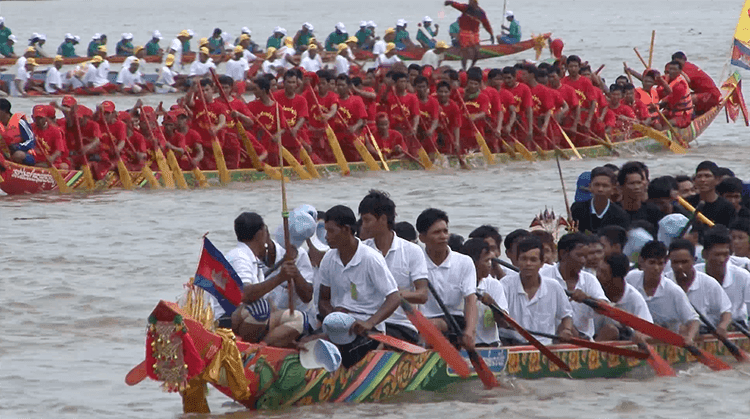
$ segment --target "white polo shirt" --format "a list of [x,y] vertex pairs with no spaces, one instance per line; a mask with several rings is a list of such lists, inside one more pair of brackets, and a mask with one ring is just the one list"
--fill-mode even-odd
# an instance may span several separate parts
[[109,83],[110,64],[108,60],[104,59],[98,68],[98,83],[101,83],[96,87],[102,86]]
[[[732,319],[740,321],[748,321],[748,305],[750,305],[750,274],[745,269],[735,266],[729,263],[727,267],[723,281],[721,285],[732,304]],[[695,265],[695,269],[701,272],[705,272],[705,263]]]
[[[399,290],[415,290],[414,281],[422,279],[427,280],[428,276],[427,266],[423,251],[418,245],[407,241],[399,237],[394,234],[393,240],[390,248],[385,256],[385,260],[389,270],[393,276]],[[402,308],[400,306],[386,321],[386,323],[395,324],[407,327],[416,330],[416,329],[408,319]],[[376,245],[374,239],[368,239],[362,243],[382,254]]]
[[86,72],[83,77],[82,81],[85,86],[88,87],[92,84],[95,86],[98,81],[98,70],[93,64],[89,64]]
[[429,65],[436,69],[439,67],[441,61],[444,60],[445,54],[437,54],[434,49],[430,49],[425,52],[422,57],[421,62],[421,66]]
[[165,54],[164,59],[166,59],[166,56],[169,55],[169,50],[174,50],[173,54],[174,60],[175,65],[182,65],[182,53],[183,49],[182,42],[178,38],[174,38],[171,42],[170,46],[167,50]]
[[345,57],[341,55],[337,55],[335,59],[335,75],[337,76],[343,74],[348,75],[350,66],[349,61]]
[[271,74],[275,76],[279,75],[278,74],[278,68],[281,67],[279,60],[276,60],[272,62],[268,60],[266,60],[262,63],[261,68],[262,75],[263,74]]
[[679,326],[694,320],[699,320],[697,313],[694,311],[686,294],[674,281],[662,276],[660,282],[655,291],[653,296],[647,296],[643,286],[643,271],[637,270],[629,273],[626,277],[627,282],[631,284],[644,298],[649,308],[655,324],[662,326],[675,332],[679,332]]
[[55,93],[63,88],[63,84],[61,75],[58,69],[53,66],[48,69],[46,74],[44,88],[47,93]]
[[[695,270],[695,278],[688,289],[687,294],[690,303],[709,319],[714,326],[718,325],[720,318],[723,313],[732,311],[732,303],[721,285],[713,278],[703,272]],[[677,283],[672,270],[666,277]]]
[[302,58],[300,62],[300,67],[302,67],[305,71],[310,72],[316,72],[322,68],[322,64],[317,58],[313,59],[309,57]]
[[134,73],[130,72],[128,67],[124,67],[118,74],[116,81],[117,84],[121,84],[125,88],[131,88],[135,86],[135,85],[144,84],[142,78],[142,73],[138,70]]
[[[615,307],[632,314],[640,318],[649,322],[653,322],[653,318],[650,312],[647,304],[643,296],[630,284],[626,282],[623,294],[619,301],[613,303]],[[595,326],[597,334],[603,326],[607,324],[615,323],[619,324],[608,317],[596,313],[594,319]]]
[[248,62],[245,58],[241,58],[238,60],[233,59],[227,61],[225,65],[225,75],[229,76],[236,82],[244,81],[246,74],[250,67]]
[[165,65],[164,67],[163,65],[157,79],[156,84],[157,85],[173,86],[175,82],[175,76],[179,75],[169,67]]
[[217,69],[212,59],[209,57],[205,63],[200,62],[200,60],[196,58],[191,65],[189,71],[189,76],[201,76],[205,75],[209,73],[209,69]]
[[731,255],[729,259],[732,265],[743,269],[749,272],[750,272],[750,259],[746,257],[737,256],[735,255]]
[[[303,248],[298,248],[297,256],[295,260],[295,264],[300,274],[306,282],[312,285],[315,274],[307,251]],[[289,309],[288,298],[288,282],[284,281],[269,293],[269,299],[273,304],[275,309]],[[296,310],[303,311],[307,313],[311,323],[318,311],[312,311],[312,297],[309,303],[303,302],[295,292],[294,297],[294,306]],[[286,251],[283,246],[274,240],[276,251],[276,263],[284,258]],[[268,276],[266,279],[270,279],[279,275],[281,267]]]
[[[476,293],[476,270],[472,259],[468,256],[450,250],[446,259],[438,266],[431,260],[425,251],[423,251],[427,266],[429,281],[441,298],[449,313],[453,315],[464,316],[464,298]],[[444,313],[431,293],[422,311],[426,318],[444,317]]]
[[387,46],[387,44],[384,40],[380,39],[373,44],[372,53],[376,56],[380,56],[378,55],[384,54]]
[[[594,320],[595,312],[592,308],[582,303],[574,302],[570,302],[574,313],[573,317],[574,325],[578,331],[592,338],[595,332]],[[593,275],[582,270],[579,273],[575,289],[579,289],[595,300],[608,300],[597,278]],[[541,268],[539,272],[541,276],[546,276],[557,280],[564,290],[567,289],[567,285],[562,275],[559,270],[559,263],[552,265],[546,265]]]
[[16,81],[20,81],[21,86],[25,90],[26,85],[31,76],[31,72],[27,71],[24,67],[19,67],[16,72],[14,80],[11,84],[11,96],[21,96],[21,92],[17,89],[16,85]]
[[389,58],[384,53],[377,56],[375,64],[375,68],[384,67],[389,67],[393,66],[396,62],[401,62],[401,59],[397,55],[393,55],[393,56]]
[[[387,296],[398,291],[398,287],[395,280],[389,270],[385,260],[379,252],[363,244],[358,239],[358,247],[353,257],[346,266],[342,263],[338,249],[328,250],[322,260],[317,274],[320,279],[320,285],[331,287],[331,297],[330,302],[333,307],[342,307],[348,310],[353,317],[359,320],[366,321],[383,305]],[[385,331],[384,322],[375,326],[381,332]]]
[[294,67],[294,64],[287,59],[287,55],[295,55],[295,49],[286,46],[282,46],[277,52],[279,57],[278,59],[279,65],[283,65],[284,69],[289,69]]
[[[230,264],[242,281],[243,285],[249,285],[261,283],[265,280],[262,269],[262,261],[261,263],[250,248],[244,243],[238,242],[236,247],[226,254],[225,258]],[[219,303],[217,299],[209,294],[206,294],[211,301],[211,305],[213,310],[215,319],[218,319],[226,313]]]
[[251,62],[255,61],[257,58],[252,52],[246,49],[244,50],[243,51],[243,57],[246,61]]
[[[494,313],[490,307],[485,305],[477,300],[478,319],[476,333],[476,344],[491,344],[499,342],[498,328],[494,318]],[[484,294],[489,294],[501,309],[507,311],[508,305],[505,294],[505,291],[500,281],[491,276],[482,279],[477,286],[477,292]]]
[[[558,326],[567,317],[573,317],[573,311],[571,304],[562,287],[556,280],[540,275],[540,285],[534,296],[530,299],[523,287],[519,274],[514,272],[504,277],[500,282],[504,289],[508,307],[508,314],[520,325],[527,330],[556,335]],[[552,339],[537,337],[542,344],[550,344]],[[518,335],[514,330],[513,334]]]

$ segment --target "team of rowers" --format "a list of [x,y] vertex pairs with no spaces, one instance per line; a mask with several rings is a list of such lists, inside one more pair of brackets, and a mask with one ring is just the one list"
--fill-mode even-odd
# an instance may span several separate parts
[[[281,226],[271,237],[261,215],[243,212],[234,222],[238,245],[225,256],[243,280],[243,304],[230,314],[214,303],[215,317],[223,327],[231,327],[244,340],[278,346],[293,346],[324,334],[339,347],[346,368],[379,344],[367,338],[367,332],[378,331],[418,345],[424,342],[399,305],[401,297],[416,307],[455,343],[467,348],[525,343],[488,306],[495,303],[527,330],[563,337],[578,337],[600,341],[621,340],[644,341],[644,336],[598,314],[582,302],[587,297],[616,307],[681,334],[691,344],[702,329],[697,312],[704,314],[723,336],[736,324],[746,328],[748,318],[747,305],[750,300],[750,222],[747,206],[735,216],[732,204],[717,193],[732,176],[719,183],[722,171],[713,161],[700,163],[693,178],[681,181],[694,186],[698,192],[686,198],[691,202],[705,201],[707,217],[720,211],[713,229],[697,224],[675,210],[674,196],[668,199],[667,214],[655,207],[641,211],[632,209],[632,196],[646,208],[654,205],[644,198],[644,191],[665,188],[675,196],[681,186],[670,175],[649,181],[647,168],[640,162],[628,162],[620,168],[598,167],[591,172],[591,199],[579,202],[584,214],[578,218],[595,217],[601,221],[596,229],[565,234],[556,241],[553,233],[542,229],[514,230],[503,239],[497,229],[487,224],[476,228],[465,242],[454,241],[449,229],[449,214],[437,208],[425,209],[416,219],[415,227],[396,218],[396,203],[384,192],[371,190],[361,201],[356,212],[340,204],[322,213],[307,204],[290,213],[290,245],[294,254],[281,264],[281,269],[267,276],[261,268],[274,266],[286,253]],[[435,292],[461,327],[461,333],[449,334],[448,320],[431,292]],[[290,279],[294,282],[295,312],[290,314],[286,284]],[[510,264],[518,268],[517,272],[499,264],[502,245]],[[620,190],[620,202],[614,202],[613,190]],[[658,212],[655,226],[648,221]],[[602,199],[607,207],[599,209]]]

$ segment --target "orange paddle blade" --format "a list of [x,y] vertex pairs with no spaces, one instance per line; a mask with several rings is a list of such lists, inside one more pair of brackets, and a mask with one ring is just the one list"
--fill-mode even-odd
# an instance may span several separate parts
[[126,385],[133,386],[144,380],[147,376],[146,365],[146,361],[144,360],[139,364],[132,369],[128,373],[125,378]]
[[730,365],[718,358],[695,346],[691,345],[685,345],[684,348],[686,349],[702,363],[710,368],[715,371],[728,370],[733,369]]
[[469,351],[467,350],[470,360],[474,369],[477,373],[480,378],[486,389],[491,389],[495,387],[499,386],[495,376],[486,364],[481,356],[474,350]]
[[650,356],[647,361],[652,368],[653,368],[657,375],[662,376],[676,376],[676,373],[666,360],[659,356],[655,349],[650,345],[647,344],[643,345],[638,345],[650,354]]
[[369,333],[368,337],[374,340],[376,340],[392,347],[412,354],[420,354],[426,352],[426,349],[417,345],[404,341],[394,337],[379,333]]
[[431,345],[457,374],[463,378],[467,378],[470,374],[468,366],[458,351],[443,335],[433,324],[418,311],[414,310],[412,306],[406,300],[402,299],[401,306],[404,310],[408,318],[412,323],[416,327],[427,343]]

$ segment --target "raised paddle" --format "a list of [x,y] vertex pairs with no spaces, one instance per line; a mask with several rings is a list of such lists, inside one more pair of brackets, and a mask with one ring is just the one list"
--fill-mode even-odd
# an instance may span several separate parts
[[633,49],[639,59],[645,68],[648,69],[650,68],[646,62],[640,54],[637,48],[635,46]]
[[144,380],[147,376],[146,361],[144,360],[129,371],[125,378],[125,383],[130,386],[134,386]]
[[[688,344],[684,337],[672,331],[647,321],[627,312],[612,306],[600,303],[590,298],[586,298],[582,302],[591,307],[598,313],[609,317],[663,342],[686,349],[702,363],[714,370],[722,370],[731,369],[731,367],[720,359],[702,350],[694,345]],[[570,295],[570,292],[566,290],[566,294]]]
[[[465,347],[475,371],[478,375],[486,388],[490,389],[499,385],[493,373],[489,369],[484,361],[478,353],[474,349],[470,349]],[[430,281],[427,281],[429,290],[442,310],[449,328],[457,337],[460,341],[462,331],[454,317],[450,313]]]
[[[289,227],[289,213],[287,203],[285,180],[283,175],[284,159],[281,158],[283,149],[281,135],[278,138],[279,170],[282,175],[280,178],[281,184],[282,212],[283,229],[286,253],[285,254],[284,260],[291,260],[290,255],[291,245]],[[288,294],[288,303],[290,315],[293,315],[294,309],[294,283],[291,276],[288,280],[287,290]],[[280,105],[276,102],[277,116],[277,130],[278,128],[279,120],[278,109]]]
[[652,64],[654,50],[655,34],[655,30],[652,30],[650,46],[649,51],[648,65],[647,68],[651,68]]
[[621,347],[614,346],[577,338],[569,338],[541,332],[529,331],[531,334],[552,339],[555,339],[561,342],[567,343],[599,351],[626,357],[641,359],[647,359],[651,356],[648,352],[637,351]]
[[[499,315],[514,329],[520,334],[530,343],[534,346],[552,362],[557,365],[561,369],[569,373],[571,371],[568,365],[544,345],[540,342],[525,329],[495,304],[488,305],[493,312]],[[476,296],[480,297],[479,292]]]
[[420,354],[428,351],[422,347],[402,340],[397,338],[380,333],[371,332],[366,335],[373,340],[376,340],[387,345],[405,352],[413,354]]
[[696,307],[691,303],[692,306],[698,315],[700,319],[704,324],[711,334],[715,336],[730,352],[739,362],[750,362],[750,356],[724,336],[718,333],[718,331],[714,324]]
[[[219,173],[220,182],[225,185],[231,181],[231,176],[227,167],[222,148],[216,133],[213,132],[212,127],[212,123],[209,116],[207,107],[208,105],[205,99],[202,86],[199,83],[197,87],[201,101],[205,109],[203,113],[204,120],[206,125],[206,129],[210,134],[212,138],[212,150],[214,155],[214,159]],[[220,89],[221,89],[221,86],[216,86]]]
[[410,322],[414,325],[425,340],[441,357],[447,364],[451,368],[462,378],[466,378],[471,374],[468,366],[458,351],[431,322],[418,311],[413,308],[403,297],[401,300],[401,306]]
[[299,154],[306,170],[311,178],[320,178],[320,176],[315,165],[306,149],[302,143],[297,137],[296,135],[292,134],[292,128],[289,124],[288,121],[282,111],[282,106],[279,102],[274,100],[276,110],[277,126],[277,132],[281,131],[280,124],[282,120],[286,130],[299,146]]

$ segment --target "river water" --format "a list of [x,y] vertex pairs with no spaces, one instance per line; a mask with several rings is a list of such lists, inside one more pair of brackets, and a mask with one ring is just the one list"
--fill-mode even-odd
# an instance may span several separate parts
[[[153,381],[127,388],[123,380],[129,369],[143,359],[146,317],[159,299],[172,300],[182,292],[182,284],[194,273],[204,232],[224,252],[233,246],[232,220],[242,211],[257,211],[273,229],[280,221],[279,185],[271,181],[194,191],[109,192],[88,196],[0,197],[0,263],[5,269],[0,281],[0,418],[172,418],[181,416],[180,397],[162,393]],[[510,417],[533,418],[707,417],[749,417],[748,378],[737,370],[714,374],[698,364],[669,380],[640,375],[618,380],[579,380],[551,379],[516,382],[516,390],[486,392],[476,382],[445,394],[412,395],[384,405],[324,405],[264,415],[280,418],[374,416],[426,418],[455,414],[457,418]],[[402,17],[415,22],[427,13],[446,30],[455,15],[435,1],[415,0],[403,15],[392,14],[403,2],[383,0],[372,10],[343,0],[283,1],[270,11],[257,1],[242,8],[229,0],[168,2],[164,0],[125,3],[112,0],[65,0],[49,2],[1,2],[0,13],[21,40],[32,32],[45,32],[55,48],[66,31],[88,38],[95,30],[110,33],[110,49],[120,32],[132,32],[142,44],[151,30],[158,29],[167,37],[188,26],[204,37],[217,25],[236,35],[241,26],[250,26],[258,42],[278,23],[291,31],[307,19],[325,34],[340,19],[353,29],[361,19],[376,20],[381,31],[388,23]],[[624,2],[530,0],[510,3],[526,34],[550,31],[566,41],[566,54],[578,53],[596,66],[605,62],[604,76],[613,81],[624,61],[637,65],[632,46],[647,54],[651,30],[657,30],[654,62],[659,66],[676,50],[684,50],[689,58],[718,79],[725,64],[741,1],[634,1]],[[482,223],[495,224],[503,234],[528,225],[533,215],[546,207],[565,212],[560,184],[553,160],[463,171],[369,173],[289,184],[289,206],[309,203],[323,210],[339,203],[355,207],[370,187],[389,191],[398,206],[398,219],[413,222],[421,210],[431,205],[448,211],[453,231],[464,235]],[[570,199],[578,173],[606,162],[620,164],[631,159],[643,159],[655,174],[691,173],[697,163],[707,158],[734,169],[739,177],[750,180],[750,167],[746,162],[748,130],[740,124],[727,125],[721,115],[686,156],[633,150],[622,157],[561,163]],[[216,417],[248,418],[254,415],[223,404],[228,400],[213,390],[208,398]],[[483,3],[495,26],[499,26],[503,2]],[[36,100],[13,100],[14,110],[28,112]],[[515,59],[498,59],[484,63],[500,67]],[[135,99],[117,97],[118,106],[131,106]],[[163,98],[145,97],[145,103],[155,105]]]

